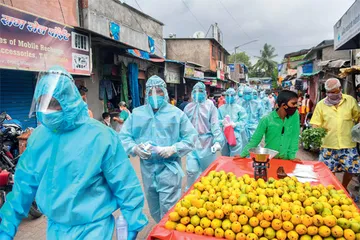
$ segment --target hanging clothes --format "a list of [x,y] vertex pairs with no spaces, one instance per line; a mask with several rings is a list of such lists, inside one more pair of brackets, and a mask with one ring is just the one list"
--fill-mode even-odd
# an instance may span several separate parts
[[121,64],[121,82],[122,86],[120,100],[126,102],[124,103],[128,103],[128,91],[127,74],[127,68],[124,63],[123,61]]
[[129,65],[128,63],[129,79],[130,85],[130,89],[132,100],[132,107],[135,108],[139,106],[140,106],[139,90],[138,83],[138,67],[136,63],[130,63]]
[[100,100],[104,100],[105,98],[105,94],[107,95],[107,99],[110,100],[113,98],[113,92],[112,83],[111,81],[106,79],[102,79],[100,82],[99,91],[99,96]]

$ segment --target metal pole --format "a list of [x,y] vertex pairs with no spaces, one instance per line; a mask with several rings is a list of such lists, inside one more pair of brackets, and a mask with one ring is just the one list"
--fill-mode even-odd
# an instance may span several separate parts
[[237,61],[236,57],[237,59],[236,53],[237,47],[235,47],[234,50],[234,55],[235,53],[234,59],[235,57],[234,62],[234,66],[235,76],[235,80],[239,79],[238,78],[236,68],[236,59]]

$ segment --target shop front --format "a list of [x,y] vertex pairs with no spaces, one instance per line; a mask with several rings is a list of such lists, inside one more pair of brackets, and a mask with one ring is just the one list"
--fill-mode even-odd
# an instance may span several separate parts
[[185,93],[190,97],[191,92],[195,84],[199,82],[203,82],[205,81],[204,77],[204,73],[205,72],[201,71],[201,66],[193,63],[186,63],[184,67],[184,73],[185,89]]
[[68,72],[74,76],[81,76],[85,79],[89,79],[90,73],[90,56],[89,35],[80,31],[76,30],[72,27],[65,25],[0,4],[1,21],[0,26],[0,79],[1,83],[0,88],[0,112],[6,111],[11,117],[20,121],[24,127],[37,127],[37,121],[35,117],[29,118],[29,112],[36,83],[38,72],[44,71],[51,67],[56,65],[64,67]]

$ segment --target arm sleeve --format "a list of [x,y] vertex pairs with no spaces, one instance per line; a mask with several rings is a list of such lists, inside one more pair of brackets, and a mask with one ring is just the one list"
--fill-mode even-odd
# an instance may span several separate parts
[[218,115],[218,111],[216,107],[214,105],[211,110],[211,117],[210,121],[211,127],[211,131],[214,137],[214,139],[213,144],[217,142],[222,146],[224,145],[225,141],[223,133],[220,128],[219,118]]
[[320,107],[319,108],[319,103],[315,108],[314,112],[310,121],[311,126],[312,125],[316,125],[320,127],[323,125],[323,120]]
[[258,104],[258,119],[256,120],[260,121],[263,116],[265,112],[264,110],[264,106],[261,102],[261,104]]
[[16,172],[14,178],[14,183],[12,191],[6,196],[6,201],[1,209],[0,214],[1,219],[0,232],[5,232],[8,236],[14,237],[17,231],[18,226],[23,218],[27,216],[30,209],[32,203],[35,197],[38,186],[38,180],[37,175],[35,172],[35,163],[36,159],[33,160],[31,153],[31,143],[34,136],[31,136],[29,140],[27,148],[22,155],[16,168]]
[[290,142],[287,157],[288,159],[292,160],[296,158],[296,154],[298,150],[299,146],[300,125],[299,114],[297,111],[292,118],[294,119],[292,123],[293,129],[294,127],[294,131],[291,135],[289,140]]
[[267,118],[262,118],[264,119],[261,119],[250,141],[245,147],[241,153],[240,157],[245,157],[249,155],[249,149],[257,147],[261,141],[266,131],[267,127]]
[[220,111],[220,107],[217,111],[218,111],[218,116],[220,129],[221,128],[223,127],[223,120],[225,116],[222,116],[222,112]]
[[120,208],[121,212],[126,220],[128,225],[128,232],[138,232],[148,224],[148,220],[143,212],[144,202],[144,197],[139,180],[119,140],[116,140],[112,147],[111,146],[106,157],[102,164],[102,169],[106,180],[117,200],[117,203]]
[[359,108],[357,103],[355,99],[354,99],[353,103],[352,112],[352,117],[355,122],[358,122],[359,118]]
[[182,157],[193,150],[195,146],[195,141],[196,143],[198,133],[197,132],[188,118],[183,112],[181,117],[180,124],[180,141],[174,144],[176,148],[177,154],[179,157]]
[[245,130],[246,120],[247,122],[248,115],[245,109],[241,107],[238,113],[238,118],[236,123],[235,123],[236,125],[236,129],[237,127],[239,131]]
[[134,154],[132,150],[137,144],[136,144],[134,139],[133,138],[133,132],[132,128],[133,122],[133,114],[131,114],[127,120],[128,121],[125,121],[123,126],[121,130],[119,135],[121,140],[121,142],[127,154],[132,154],[130,155],[134,156]]

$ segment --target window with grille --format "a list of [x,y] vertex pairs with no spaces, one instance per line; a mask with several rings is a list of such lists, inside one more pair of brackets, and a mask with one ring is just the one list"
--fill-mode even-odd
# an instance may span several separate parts
[[73,32],[72,33],[72,48],[85,51],[89,51],[89,40],[88,36]]

